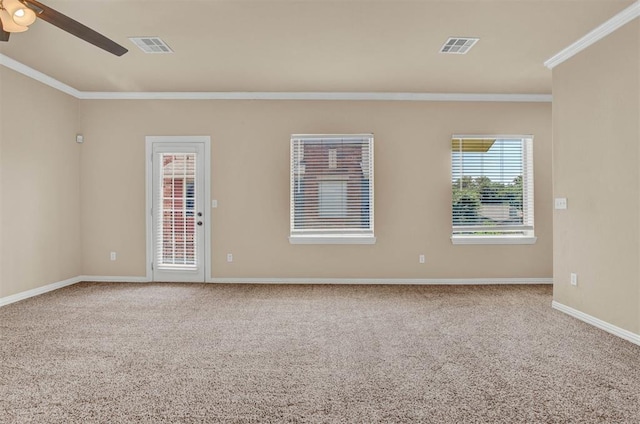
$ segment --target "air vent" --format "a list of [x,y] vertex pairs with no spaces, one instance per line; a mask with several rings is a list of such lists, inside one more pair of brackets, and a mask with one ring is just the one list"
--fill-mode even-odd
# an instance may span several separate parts
[[465,38],[458,37],[454,38],[449,38],[445,44],[441,47],[440,53],[453,54],[466,54],[477,42],[480,38]]
[[173,51],[163,40],[158,37],[130,37],[129,39],[138,47],[145,53],[154,54],[160,54],[173,53]]

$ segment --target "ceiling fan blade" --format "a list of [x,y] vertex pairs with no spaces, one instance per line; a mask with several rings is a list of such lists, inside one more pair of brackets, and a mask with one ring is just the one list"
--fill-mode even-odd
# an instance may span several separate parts
[[21,1],[36,11],[37,17],[48,22],[53,25],[71,34],[92,44],[117,56],[121,56],[127,52],[127,49],[92,29],[47,6],[35,0],[23,0]]
[[1,19],[0,22],[0,42],[5,42],[9,41],[10,33],[6,31],[4,31]]

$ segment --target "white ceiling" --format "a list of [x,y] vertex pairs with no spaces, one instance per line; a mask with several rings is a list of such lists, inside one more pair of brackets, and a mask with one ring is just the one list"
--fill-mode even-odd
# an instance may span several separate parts
[[[543,62],[631,4],[633,0],[444,0],[385,1],[264,0],[41,0],[45,4],[94,29],[129,49],[127,55],[117,57],[84,42],[39,19],[26,33],[12,34],[10,42],[0,44],[0,53],[82,91],[197,92],[387,92],[545,94],[551,92],[551,72],[543,66]],[[144,54],[127,39],[134,36],[160,36],[176,53],[169,55]],[[444,55],[437,52],[450,36],[479,37],[479,41],[467,55]]]

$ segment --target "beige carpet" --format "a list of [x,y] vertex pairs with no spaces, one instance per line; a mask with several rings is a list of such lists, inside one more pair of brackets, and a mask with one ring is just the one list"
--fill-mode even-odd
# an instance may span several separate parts
[[0,308],[0,423],[260,423],[279,422],[341,423],[640,423],[640,348],[551,309],[551,286],[369,286],[161,284],[83,283]]

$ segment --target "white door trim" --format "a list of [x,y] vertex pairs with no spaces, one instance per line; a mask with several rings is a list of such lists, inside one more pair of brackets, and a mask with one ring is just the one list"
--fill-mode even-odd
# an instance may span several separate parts
[[152,264],[154,256],[153,247],[153,221],[152,217],[153,195],[153,143],[204,143],[204,208],[203,212],[204,216],[204,251],[205,281],[210,280],[212,275],[211,264],[211,176],[211,136],[145,136],[145,189],[146,193],[145,212],[146,234],[146,277],[147,281],[153,281],[153,275]]

